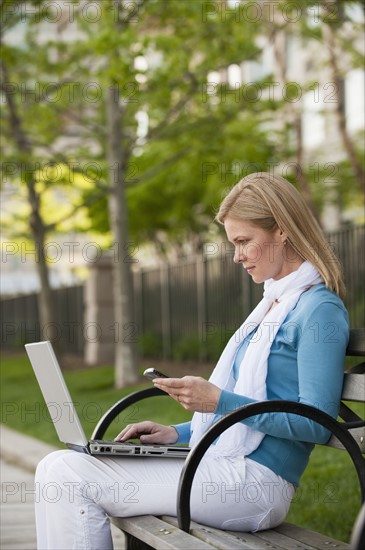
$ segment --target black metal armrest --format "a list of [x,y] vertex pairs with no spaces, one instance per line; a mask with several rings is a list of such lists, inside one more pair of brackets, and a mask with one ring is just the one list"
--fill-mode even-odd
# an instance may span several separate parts
[[179,483],[177,501],[177,516],[180,529],[189,532],[190,524],[190,497],[193,480],[199,464],[208,448],[226,429],[243,420],[256,415],[279,412],[296,414],[310,419],[319,423],[334,434],[349,453],[356,469],[361,489],[362,500],[365,501],[365,460],[356,442],[346,427],[326,413],[314,407],[295,402],[275,400],[255,403],[240,408],[224,416],[211,427],[202,437],[189,454],[182,470]]
[[96,426],[90,438],[94,440],[102,439],[107,429],[111,423],[123,410],[139,401],[150,397],[159,396],[165,396],[169,394],[155,387],[151,387],[133,393],[123,398],[117,402],[105,413]]

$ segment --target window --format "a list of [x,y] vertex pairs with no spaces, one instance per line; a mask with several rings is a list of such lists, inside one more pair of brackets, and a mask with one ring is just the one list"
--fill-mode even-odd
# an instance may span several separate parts
[[322,112],[323,106],[323,97],[317,98],[317,102],[315,101],[316,97],[313,91],[310,91],[303,95],[303,116],[302,121],[303,143],[304,147],[309,149],[320,145],[325,140],[325,120]]
[[347,73],[345,80],[345,109],[347,129],[351,132],[355,132],[364,128],[364,121],[365,115],[364,104],[365,100],[364,93],[364,71],[361,69],[355,69]]

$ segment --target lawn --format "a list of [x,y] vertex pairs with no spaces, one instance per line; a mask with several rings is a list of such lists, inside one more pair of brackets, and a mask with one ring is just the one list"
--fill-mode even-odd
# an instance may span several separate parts
[[[297,492],[288,517],[288,521],[348,542],[353,524],[360,506],[360,494],[356,472],[347,453],[325,447],[317,446],[312,454],[310,462]],[[1,365],[1,400],[2,404],[1,421],[9,427],[57,446],[61,447],[51,419],[26,355],[4,356]],[[151,386],[148,382],[120,390],[113,389],[113,367],[106,367],[68,371],[64,373],[66,381],[86,434],[90,436],[100,416],[115,402],[133,391]],[[141,402],[122,413],[105,435],[112,438],[127,424],[149,419],[166,424],[187,421],[191,415],[175,402],[167,397],[156,397]]]

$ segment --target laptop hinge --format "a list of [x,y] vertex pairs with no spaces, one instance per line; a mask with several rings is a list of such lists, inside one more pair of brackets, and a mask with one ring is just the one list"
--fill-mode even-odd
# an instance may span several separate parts
[[90,450],[89,450],[88,446],[76,445],[77,444],[68,443],[66,444],[68,448],[76,451],[79,452],[87,454],[90,454]]

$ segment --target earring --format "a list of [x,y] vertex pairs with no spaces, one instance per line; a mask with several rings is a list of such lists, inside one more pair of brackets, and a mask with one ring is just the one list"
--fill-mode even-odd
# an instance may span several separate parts
[[287,240],[286,238],[283,242],[283,245],[286,246],[287,244]]

